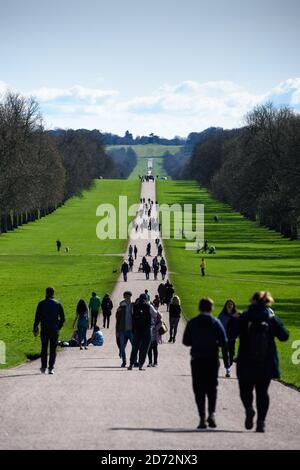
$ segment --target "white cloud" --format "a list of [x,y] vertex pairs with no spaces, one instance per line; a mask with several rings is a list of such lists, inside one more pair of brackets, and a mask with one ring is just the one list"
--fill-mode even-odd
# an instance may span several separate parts
[[[245,114],[256,105],[271,100],[277,105],[288,104],[300,112],[300,77],[286,80],[264,94],[258,95],[252,93],[232,81],[213,81],[207,82],[185,81],[176,85],[165,84],[151,94],[144,96],[137,96],[127,100],[122,99],[117,90],[107,90],[100,88],[88,88],[77,85],[67,88],[59,88],[43,87],[23,94],[28,95],[34,95],[40,103],[48,127],[97,128],[107,132],[123,133],[128,128],[135,134],[147,134],[151,131],[163,136],[186,135],[192,131],[200,131],[210,126],[221,126],[225,128],[237,127],[243,125]],[[8,87],[5,83],[0,82],[0,93]]]
[[61,89],[57,88],[42,87],[27,94],[28,95],[35,96],[37,100],[41,102],[58,101],[61,99],[69,99],[71,98],[89,102],[92,104],[96,104],[100,100],[110,98],[118,95],[118,91],[114,90],[106,90],[94,88],[88,88],[76,85],[70,88]]

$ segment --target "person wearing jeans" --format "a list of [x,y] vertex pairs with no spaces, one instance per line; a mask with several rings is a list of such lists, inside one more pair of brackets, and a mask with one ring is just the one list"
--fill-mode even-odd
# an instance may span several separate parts
[[41,339],[41,373],[45,373],[47,368],[48,352],[48,348],[50,348],[49,362],[48,366],[49,374],[53,374],[56,358],[56,351],[59,334],[59,331],[62,327],[65,321],[65,317],[63,308],[60,302],[54,298],[54,293],[55,291],[53,287],[48,287],[46,290],[46,298],[38,304],[36,311],[34,324],[33,328],[33,332],[36,337],[39,333],[39,325],[41,325],[41,331],[40,335]]
[[133,304],[131,301],[132,293],[129,291],[125,291],[123,295],[124,299],[120,304],[116,314],[116,327],[120,348],[120,355],[122,359],[121,367],[126,367],[126,346],[128,339],[132,345],[133,343],[132,321],[133,309]]
[[146,294],[142,293],[138,300],[134,305],[133,318],[132,316],[133,324],[132,322],[133,332],[133,341],[132,350],[130,358],[130,365],[127,370],[132,370],[133,366],[136,362],[138,357],[139,370],[144,370],[143,368],[146,358],[151,342],[151,311],[150,306],[148,302]]
[[85,349],[89,349],[87,347],[87,331],[89,324],[89,309],[86,303],[83,299],[80,299],[77,305],[76,312],[76,316],[73,325],[73,330],[75,327],[75,325],[77,321],[78,341],[79,339],[80,350],[82,350],[82,342],[83,344]]

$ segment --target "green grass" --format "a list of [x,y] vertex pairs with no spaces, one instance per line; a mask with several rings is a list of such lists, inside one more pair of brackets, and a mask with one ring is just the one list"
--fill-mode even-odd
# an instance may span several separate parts
[[136,152],[138,159],[136,166],[130,175],[128,179],[134,179],[139,177],[137,176],[146,174],[147,170],[147,160],[152,157],[153,161],[153,175],[166,176],[168,175],[163,167],[163,157],[164,153],[168,151],[172,154],[176,153],[180,150],[181,146],[152,144],[143,145],[139,145],[125,146],[107,146],[108,150],[113,148],[124,147],[131,147]]
[[[5,341],[7,349],[7,367],[23,362],[27,354],[37,354],[40,349],[39,338],[34,338],[32,334],[33,319],[37,302],[44,297],[45,286],[52,285],[56,288],[57,298],[63,302],[67,320],[61,334],[61,338],[69,338],[77,302],[81,297],[88,300],[92,290],[96,290],[102,297],[105,292],[112,292],[118,274],[112,271],[120,268],[121,256],[97,256],[100,254],[121,253],[125,251],[127,240],[108,240],[100,241],[96,236],[96,226],[100,218],[96,216],[96,207],[102,203],[110,203],[118,207],[118,195],[127,195],[129,204],[136,203],[139,197],[140,186],[138,181],[114,180],[98,180],[93,189],[84,193],[81,198],[73,198],[52,214],[38,221],[25,225],[13,232],[0,235],[0,280],[1,284],[0,299],[0,340]],[[64,247],[69,246],[70,252],[57,253],[55,241],[59,238]]]
[[[207,262],[207,276],[201,279],[199,267],[202,255],[184,249],[185,240],[164,240],[170,272],[170,276],[182,301],[185,317],[190,318],[196,315],[199,299],[203,296],[211,296],[215,302],[215,314],[219,313],[226,299],[233,298],[241,310],[247,307],[250,296],[257,290],[270,290],[275,299],[274,309],[291,333],[289,341],[285,343],[278,343],[282,376],[284,382],[300,387],[300,365],[292,365],[292,342],[300,339],[300,242],[284,239],[276,232],[260,227],[244,218],[229,207],[212,199],[206,190],[200,188],[195,181],[164,181],[158,183],[158,199],[160,203],[201,203],[205,204],[205,238],[217,248],[217,255],[204,255]],[[213,222],[213,217],[217,213],[221,219],[218,223]]]

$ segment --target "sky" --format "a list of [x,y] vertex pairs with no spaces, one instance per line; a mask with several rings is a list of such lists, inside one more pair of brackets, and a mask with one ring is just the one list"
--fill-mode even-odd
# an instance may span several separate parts
[[40,105],[47,128],[86,128],[122,134],[128,129],[135,135],[146,135],[152,132],[167,137],[184,136],[193,131],[200,131],[210,126],[235,127],[243,125],[245,114],[256,105],[272,100],[276,105],[288,105],[300,112],[300,0],[294,0],[216,0],[212,1],[192,0],[45,0],[0,0],[0,95],[8,89],[30,96],[35,96]]

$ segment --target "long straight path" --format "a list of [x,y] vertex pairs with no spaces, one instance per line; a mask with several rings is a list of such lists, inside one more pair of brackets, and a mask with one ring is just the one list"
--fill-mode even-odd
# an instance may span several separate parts
[[[76,348],[64,349],[58,354],[55,376],[41,375],[39,371],[39,360],[10,370],[2,370],[0,374],[1,399],[0,404],[0,449],[202,449],[298,449],[300,444],[300,395],[297,391],[275,382],[271,385],[271,405],[267,423],[267,432],[263,435],[243,430],[244,414],[238,394],[238,384],[235,378],[223,379],[223,367],[220,368],[219,392],[217,410],[218,430],[196,431],[198,417],[191,386],[189,351],[181,343],[184,321],[180,322],[177,343],[167,344],[167,337],[159,347],[159,366],[142,371],[135,369],[131,372],[121,368],[115,341],[115,322],[113,313],[111,328],[104,330],[105,344],[102,348],[90,347],[88,351],[81,351]],[[130,241],[138,246],[138,256],[133,272],[129,274],[127,284],[120,276],[112,296],[115,311],[125,289],[131,289],[134,298],[146,289],[154,296],[160,281],[144,280],[144,273],[139,273],[137,269],[146,250],[147,239],[133,240],[133,231]],[[155,201],[155,183],[143,182],[141,196]],[[167,314],[164,308],[160,310],[167,321]],[[152,252],[155,245],[152,241]]]

